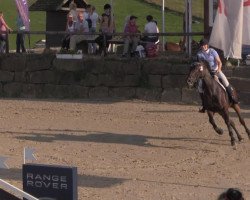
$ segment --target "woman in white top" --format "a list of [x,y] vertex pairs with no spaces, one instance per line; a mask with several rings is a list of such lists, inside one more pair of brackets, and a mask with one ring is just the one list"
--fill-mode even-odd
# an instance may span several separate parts
[[[149,33],[151,34],[155,33],[159,33],[159,29],[158,29],[156,21],[154,21],[152,16],[150,15],[149,14],[146,18],[146,20],[149,22],[145,25],[144,32],[145,33]],[[160,39],[159,38],[157,35],[148,35],[144,36],[141,40],[143,41],[156,43],[154,42],[156,42]]]

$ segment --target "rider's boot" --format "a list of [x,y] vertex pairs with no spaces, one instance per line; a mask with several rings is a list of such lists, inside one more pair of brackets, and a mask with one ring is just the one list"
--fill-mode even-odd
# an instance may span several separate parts
[[201,113],[205,113],[206,110],[204,106],[204,94],[203,93],[199,93],[200,95],[201,100],[202,104],[202,108],[199,109],[200,114]]
[[234,104],[236,104],[240,101],[238,101],[238,97],[237,97],[233,87],[230,85],[229,84],[227,88],[226,86],[226,90],[229,96],[230,101]]

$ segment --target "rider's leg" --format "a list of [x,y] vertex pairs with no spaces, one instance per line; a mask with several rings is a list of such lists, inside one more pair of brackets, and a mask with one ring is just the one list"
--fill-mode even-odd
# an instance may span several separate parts
[[200,79],[198,83],[198,90],[201,100],[202,104],[202,108],[199,109],[199,112],[204,113],[205,113],[205,109],[206,110],[204,106],[204,92],[202,86],[202,80]]
[[221,71],[217,74],[220,79],[221,79],[222,83],[226,89],[227,92],[231,101],[234,103],[238,103],[238,99],[235,95],[233,87],[230,85],[226,77],[222,71]]

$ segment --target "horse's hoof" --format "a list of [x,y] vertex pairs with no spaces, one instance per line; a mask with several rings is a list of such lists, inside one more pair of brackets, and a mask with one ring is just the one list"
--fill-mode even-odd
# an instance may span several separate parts
[[223,133],[223,130],[221,128],[217,128],[215,131],[220,135],[224,134]]
[[231,141],[231,145],[233,148],[234,150],[236,148],[236,144],[235,141]]
[[239,144],[240,143],[244,142],[244,139],[242,138],[237,139],[239,140]]

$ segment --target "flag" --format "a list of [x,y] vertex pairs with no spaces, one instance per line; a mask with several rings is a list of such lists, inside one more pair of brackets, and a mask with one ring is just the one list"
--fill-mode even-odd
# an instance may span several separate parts
[[3,169],[8,169],[9,168],[5,162],[5,161],[9,158],[5,157],[0,156],[0,168]]
[[25,147],[24,150],[24,163],[27,163],[27,161],[33,161],[37,160],[35,156],[34,155],[35,149],[27,147]]
[[[250,2],[250,0],[218,0],[218,6],[217,13],[213,27],[209,43],[211,46],[215,47],[224,51],[224,56],[227,57],[240,59],[241,57],[242,46],[243,36],[243,24],[247,27],[250,28],[249,20],[246,18],[244,18],[244,14],[245,8],[246,3]],[[250,42],[248,34],[244,39]],[[244,32],[249,34],[249,32],[246,32],[244,26]],[[243,23],[243,18],[245,21]]]
[[245,0],[243,6],[243,25],[244,29],[243,30],[243,39],[242,43],[245,45],[250,45],[250,0]]
[[28,2],[27,0],[15,0],[17,8],[24,24],[26,32],[27,31],[31,30],[30,29],[30,21],[29,17]]

